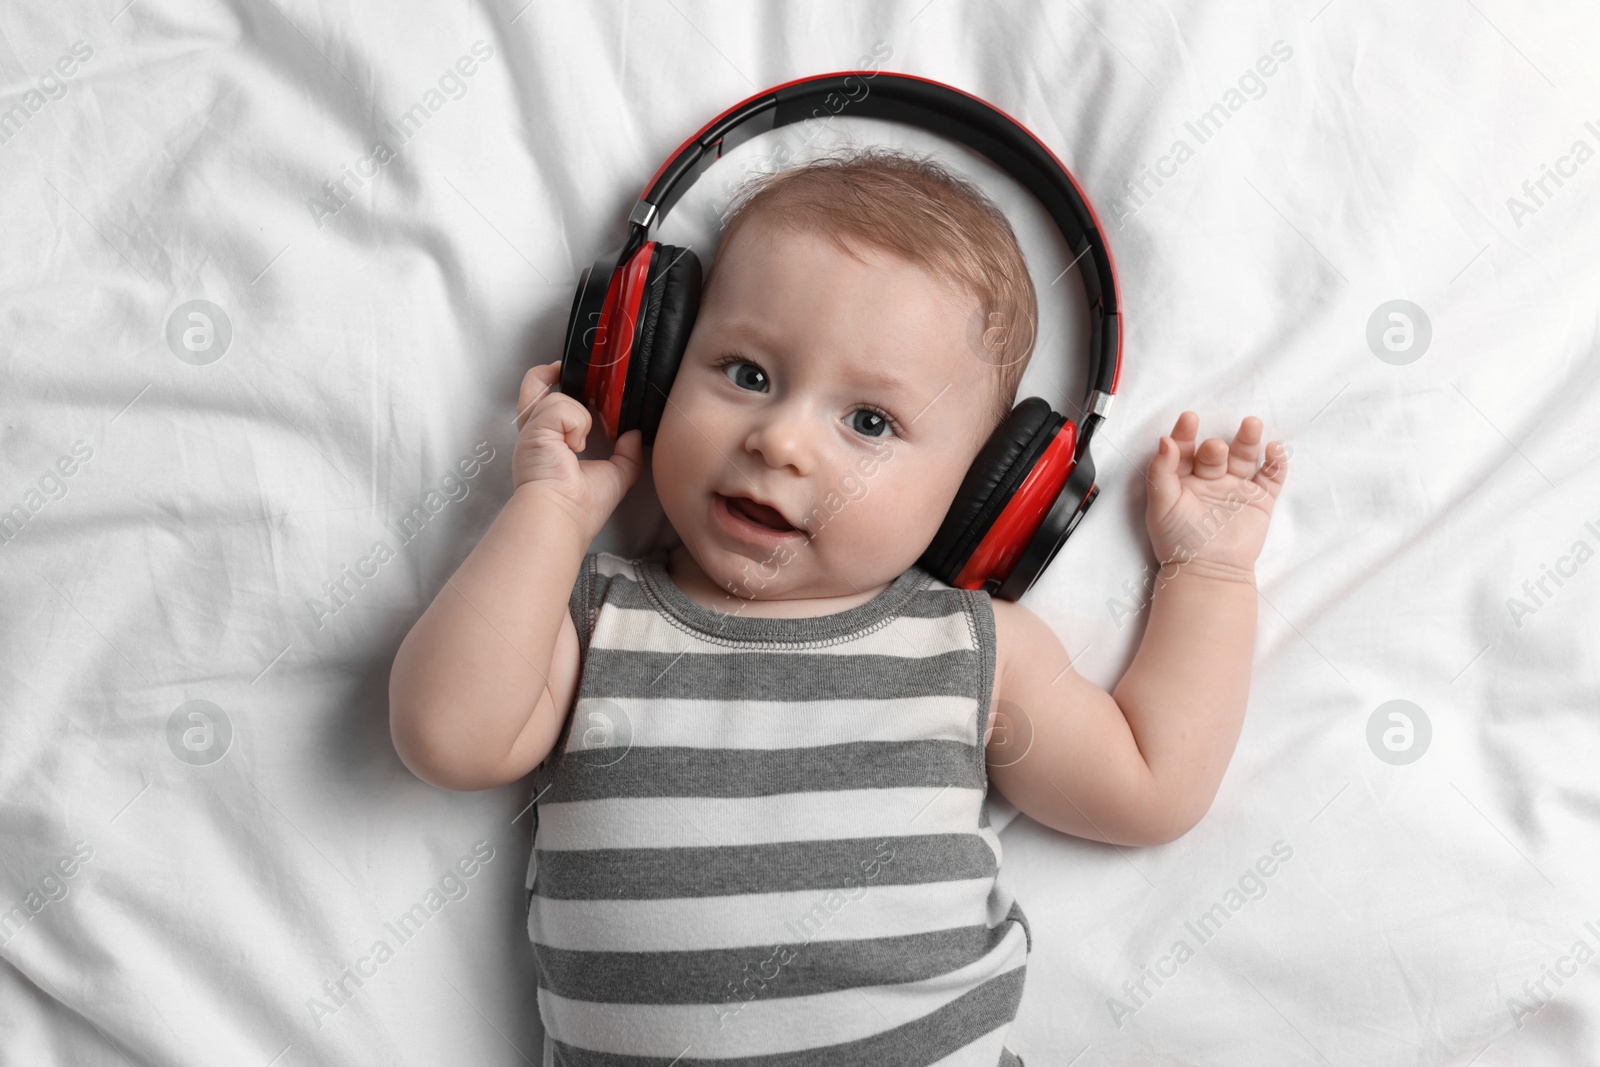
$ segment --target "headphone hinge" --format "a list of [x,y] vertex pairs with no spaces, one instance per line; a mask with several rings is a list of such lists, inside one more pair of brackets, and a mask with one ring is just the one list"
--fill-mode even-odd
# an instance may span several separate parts
[[628,219],[629,227],[637,227],[647,231],[654,221],[657,213],[657,206],[640,198],[631,210]]
[[1074,456],[1075,462],[1081,462],[1088,452],[1090,444],[1099,426],[1104,420],[1104,416],[1096,413],[1090,413],[1084,419],[1080,427],[1074,450]]

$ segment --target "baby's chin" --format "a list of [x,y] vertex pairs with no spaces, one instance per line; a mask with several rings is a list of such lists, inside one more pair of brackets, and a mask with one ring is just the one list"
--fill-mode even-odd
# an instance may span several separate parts
[[805,600],[845,597],[884,585],[896,578],[905,568],[896,569],[892,574],[863,573],[828,565],[817,557],[809,541],[797,541],[794,546],[781,546],[761,557],[747,557],[720,547],[707,552],[686,544],[679,550],[689,555],[711,584],[730,596],[752,601]]

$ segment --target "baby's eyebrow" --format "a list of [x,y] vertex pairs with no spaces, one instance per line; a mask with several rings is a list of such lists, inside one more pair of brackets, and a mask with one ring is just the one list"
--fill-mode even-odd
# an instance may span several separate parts
[[851,377],[865,387],[878,389],[902,399],[906,398],[909,394],[907,383],[900,377],[891,373],[871,368],[867,365],[858,365],[852,368]]
[[758,325],[744,320],[719,320],[712,324],[715,331],[743,337],[769,351],[780,346],[776,343],[777,339]]

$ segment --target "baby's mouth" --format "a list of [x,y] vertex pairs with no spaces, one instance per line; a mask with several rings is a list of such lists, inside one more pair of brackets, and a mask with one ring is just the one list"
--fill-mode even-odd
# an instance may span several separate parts
[[785,520],[780,512],[769,506],[761,504],[747,498],[723,496],[730,512],[756,525],[779,532],[790,532],[796,529]]

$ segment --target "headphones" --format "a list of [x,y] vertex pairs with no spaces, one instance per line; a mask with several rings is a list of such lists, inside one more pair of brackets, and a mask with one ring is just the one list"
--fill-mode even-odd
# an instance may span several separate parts
[[702,273],[694,252],[650,240],[650,231],[712,162],[751,137],[798,121],[828,118],[849,106],[850,114],[908,123],[968,146],[1011,175],[1042,203],[1076,256],[1090,313],[1090,367],[1080,427],[1036,396],[1023,399],[980,449],[919,565],[952,587],[985,590],[1005,600],[1018,600],[1046,568],[1099,494],[1088,443],[1108,412],[1120,375],[1121,327],[1112,259],[1098,219],[1070,173],[1043,144],[1015,120],[978,98],[940,82],[904,74],[861,70],[818,75],[784,83],[748,98],[719,115],[688,140],[658,169],[630,213],[627,237],[620,250],[604,255],[582,274],[569,317],[559,388],[591,408],[609,439],[638,427],[644,445],[651,445],[699,307]]

